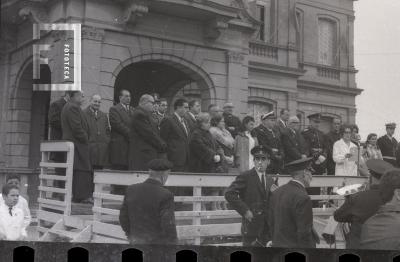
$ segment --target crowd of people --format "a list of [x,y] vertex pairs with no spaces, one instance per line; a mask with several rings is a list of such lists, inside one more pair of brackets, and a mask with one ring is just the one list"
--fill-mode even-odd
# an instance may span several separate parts
[[[108,114],[100,110],[102,99],[98,93],[92,96],[88,107],[82,110],[83,93],[76,91],[66,92],[64,96],[51,104],[49,112],[50,140],[70,140],[75,144],[73,190],[74,202],[92,203],[93,177],[93,169],[109,168],[119,170],[148,171],[148,161],[157,158],[166,158],[173,164],[172,171],[177,172],[210,173],[226,173],[235,168],[241,172],[252,169],[253,163],[250,151],[254,146],[263,145],[268,149],[271,156],[271,162],[267,173],[276,174],[288,173],[284,168],[285,164],[295,160],[313,157],[313,175],[341,175],[346,176],[369,175],[365,163],[369,159],[383,159],[396,166],[400,159],[400,154],[394,134],[395,124],[387,124],[387,134],[378,139],[376,134],[368,135],[366,143],[361,143],[357,125],[342,124],[340,117],[332,120],[332,130],[326,134],[318,130],[322,117],[319,113],[308,115],[310,126],[302,130],[299,118],[291,115],[289,110],[281,109],[278,116],[274,111],[262,113],[259,126],[255,126],[256,120],[251,116],[245,116],[242,120],[233,114],[234,104],[226,102],[222,109],[217,105],[211,104],[206,112],[201,112],[201,101],[178,98],[173,105],[173,113],[169,114],[169,106],[167,100],[154,95],[142,95],[136,108],[131,107],[131,93],[127,90],[120,90],[119,95],[119,103],[110,108]],[[63,161],[64,156],[57,152],[53,156],[54,161]],[[124,189],[118,186],[113,188],[114,193],[123,194]]]

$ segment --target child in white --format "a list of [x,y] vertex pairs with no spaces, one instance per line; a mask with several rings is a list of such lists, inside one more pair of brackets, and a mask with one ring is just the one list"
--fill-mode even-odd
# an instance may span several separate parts
[[24,221],[24,213],[22,209],[16,206],[18,202],[19,194],[19,189],[16,185],[5,184],[2,189],[2,194],[4,202],[0,204],[0,240],[22,240],[27,237],[26,228]]

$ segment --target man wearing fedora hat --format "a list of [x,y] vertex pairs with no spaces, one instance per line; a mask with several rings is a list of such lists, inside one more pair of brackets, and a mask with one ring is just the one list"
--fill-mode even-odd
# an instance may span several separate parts
[[268,224],[268,217],[269,201],[272,191],[276,189],[276,186],[273,179],[267,175],[266,171],[270,162],[269,157],[269,150],[265,147],[260,145],[254,147],[251,151],[253,158],[255,167],[250,170],[244,172],[237,176],[234,182],[226,189],[225,197],[231,207],[239,213],[242,217],[242,228],[243,246],[265,246],[271,238],[269,225]]
[[386,126],[386,135],[383,136],[379,138],[377,142],[382,154],[384,160],[393,165],[393,166],[397,166],[396,159],[396,152],[398,143],[396,139],[393,136],[395,131],[396,125],[395,123],[388,123],[384,126]]
[[167,189],[163,187],[168,177],[172,164],[168,160],[162,159],[153,159],[147,164],[149,167],[149,178],[142,183],[134,184],[128,187],[124,199],[120,212],[119,219],[122,228],[126,234],[131,244],[174,244],[177,240],[177,235],[175,223],[174,206],[174,195]]
[[317,243],[319,243],[319,238],[313,227],[313,221],[312,202],[306,190],[310,185],[312,178],[312,171],[311,166],[312,158],[305,158],[293,161],[284,166],[288,170],[292,177],[291,181],[275,190],[272,194],[271,202],[270,221],[272,232],[272,247],[296,248],[300,247],[309,248],[315,248]]
[[282,171],[284,155],[283,145],[282,145],[279,131],[275,129],[276,121],[277,117],[274,111],[272,111],[261,115],[261,124],[252,130],[252,135],[258,139],[258,143],[266,147],[269,151],[271,159],[271,163],[270,172],[274,174],[281,173]]
[[379,185],[381,177],[385,172],[394,168],[391,164],[380,159],[369,159],[366,163],[370,173],[369,189],[367,190],[358,192],[347,196],[343,205],[334,212],[334,219],[339,222],[343,222],[350,223],[350,232],[345,236],[346,240],[346,248],[359,248],[360,242],[360,237],[362,224],[370,217],[375,214],[382,204],[382,202],[379,191]]

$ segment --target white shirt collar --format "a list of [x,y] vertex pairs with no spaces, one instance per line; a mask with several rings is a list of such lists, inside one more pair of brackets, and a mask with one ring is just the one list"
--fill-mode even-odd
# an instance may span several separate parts
[[188,111],[188,112],[194,120],[195,118],[196,120],[196,117],[192,112]]
[[[256,170],[257,173],[259,177],[260,181],[262,181],[262,175],[265,175],[265,172],[263,173]],[[265,177],[265,179],[266,179],[266,178]]]
[[182,118],[175,112],[174,113],[180,122],[182,122]]

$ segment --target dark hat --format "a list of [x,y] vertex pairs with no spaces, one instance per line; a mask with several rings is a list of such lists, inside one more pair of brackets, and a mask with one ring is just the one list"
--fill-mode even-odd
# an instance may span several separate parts
[[385,128],[396,128],[396,123],[388,123],[384,125],[387,127]]
[[308,120],[311,120],[315,122],[320,122],[321,120],[321,115],[320,113],[316,113],[314,114],[309,115],[306,117],[310,119]]
[[272,111],[261,115],[261,120],[270,119],[276,119],[277,117],[274,111]]
[[260,145],[253,147],[251,150],[251,154],[254,156],[264,156],[268,157],[270,155],[269,152],[268,148],[266,148],[266,147],[262,145]]
[[285,169],[290,173],[291,173],[302,170],[308,170],[312,171],[312,170],[311,166],[313,157],[308,157],[310,158],[300,159],[296,160],[289,163],[285,165]]
[[390,170],[394,168],[391,164],[383,160],[379,159],[370,159],[366,161],[366,164],[369,170],[371,175],[378,179],[380,179],[383,174]]
[[173,164],[167,160],[165,159],[152,159],[148,164],[149,169],[155,171],[163,171],[170,170],[173,166]]

